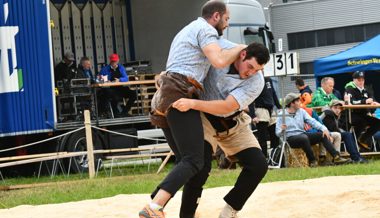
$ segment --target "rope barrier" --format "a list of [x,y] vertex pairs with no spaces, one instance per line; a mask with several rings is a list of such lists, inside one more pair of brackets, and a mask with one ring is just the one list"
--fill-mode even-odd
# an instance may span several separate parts
[[85,128],[83,127],[81,127],[79,128],[57,136],[39,141],[27,144],[19,146],[6,149],[0,150],[0,153],[8,151],[15,150],[21,148],[29,147],[34,145],[38,144],[52,140],[62,137],[66,135],[68,135],[81,130]]
[[121,133],[109,130],[95,126],[92,126],[92,128],[107,132],[123,136],[135,138],[140,139],[144,139],[148,140],[157,141],[166,142],[166,139],[149,138],[147,137],[140,137],[133,135]]

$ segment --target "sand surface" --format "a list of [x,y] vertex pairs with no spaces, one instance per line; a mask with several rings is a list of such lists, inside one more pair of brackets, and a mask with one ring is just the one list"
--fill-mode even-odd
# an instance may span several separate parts
[[[329,177],[299,181],[279,182],[260,184],[257,190],[251,197],[243,209],[239,214],[241,218],[282,218],[286,217],[297,218],[303,218],[307,217],[318,218],[380,218],[380,175],[373,175],[371,176],[349,176]],[[133,195],[119,195],[108,198],[93,200],[89,200],[59,204],[54,204],[35,206],[24,205],[9,209],[4,209],[0,210],[0,218],[99,218],[103,217],[122,218],[138,218],[138,212],[149,200],[149,195],[145,194],[135,194]],[[224,205],[223,196],[229,191],[231,187],[205,189],[200,205],[198,209],[199,217],[204,218],[211,218],[218,217],[219,212]],[[181,191],[172,200],[165,209],[167,218],[173,218],[178,217]]]

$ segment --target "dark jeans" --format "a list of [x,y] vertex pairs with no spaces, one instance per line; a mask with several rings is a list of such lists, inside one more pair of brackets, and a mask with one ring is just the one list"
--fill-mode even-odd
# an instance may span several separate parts
[[[268,170],[268,166],[265,157],[260,148],[249,148],[240,152],[235,155],[239,161],[242,168],[242,170],[234,186],[224,198],[224,199],[230,206],[236,210],[241,210],[248,199],[254,191]],[[183,191],[182,202],[180,212],[180,218],[193,218],[198,205],[197,201],[201,194],[205,183],[208,177],[211,168],[212,154],[211,145],[205,141],[205,165],[203,169],[187,183]]]
[[323,137],[323,135],[320,131],[315,133],[304,133],[294,136],[288,137],[287,140],[291,148],[302,148],[306,155],[309,161],[309,163],[315,161],[316,159],[313,152],[311,145],[319,143],[321,143],[332,156],[333,157],[334,157],[340,154],[335,150],[333,146],[327,137]]
[[121,87],[116,87],[106,88],[102,89],[102,91],[106,100],[110,101],[114,113],[118,112],[117,106],[119,102],[123,100],[123,98],[129,98],[124,109],[123,107],[123,112],[128,112],[133,105],[137,98],[136,91],[132,90],[129,89],[129,87],[125,87],[119,86]]
[[262,151],[266,158],[267,157],[268,157],[267,149],[267,145],[268,135],[269,137],[271,148],[275,148],[277,147],[279,143],[279,139],[276,135],[275,133],[275,129],[276,125],[274,124],[270,126],[267,126],[270,124],[267,122],[260,122],[256,124],[257,131],[255,134],[255,135],[258,139],[258,141],[262,149]]
[[191,110],[184,113],[172,108],[169,111],[167,115],[167,120],[170,128],[163,129],[165,136],[170,147],[175,154],[178,161],[177,163],[171,171],[159,185],[156,190],[152,195],[154,197],[156,192],[160,189],[162,189],[170,193],[172,196],[195,175],[201,171],[204,167],[204,135],[199,111]]
[[357,149],[356,143],[353,134],[350,132],[341,132],[342,139],[345,144],[347,150],[350,155],[350,158],[355,161],[357,161],[359,160],[361,156]]
[[378,131],[380,130],[380,120],[374,117],[366,115],[360,114],[352,113],[352,118],[351,122],[352,124],[355,128],[355,132],[357,136],[358,137],[359,137],[361,132],[364,131],[367,126],[369,126],[369,127],[365,132],[363,135],[364,139],[366,140],[372,136]]

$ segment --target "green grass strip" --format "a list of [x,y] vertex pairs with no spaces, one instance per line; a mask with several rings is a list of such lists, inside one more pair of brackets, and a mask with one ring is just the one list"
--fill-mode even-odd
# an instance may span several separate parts
[[[133,169],[129,168],[120,169],[121,171],[115,170],[113,175],[117,175],[118,172],[123,172],[124,176],[117,176],[109,177],[104,174],[92,180],[86,179],[88,175],[74,175],[69,178],[62,176],[51,179],[48,177],[37,180],[36,178],[22,178],[6,180],[7,185],[28,184],[32,184],[44,182],[51,182],[48,186],[26,189],[7,191],[0,192],[0,208],[8,208],[26,204],[33,205],[59,203],[89,199],[96,199],[114,196],[120,194],[150,193],[165,176],[172,166],[165,167],[165,172],[156,175],[155,170],[159,167],[158,166],[150,166],[150,173],[147,173],[147,166],[141,166]],[[263,181],[263,183],[281,181],[300,180],[332,176],[359,175],[367,175],[380,174],[380,160],[372,160],[367,164],[353,164],[337,166],[310,168],[290,168],[269,170]],[[225,186],[232,186],[235,182],[240,172],[240,168],[233,170],[221,170],[214,167],[206,184],[205,188]]]

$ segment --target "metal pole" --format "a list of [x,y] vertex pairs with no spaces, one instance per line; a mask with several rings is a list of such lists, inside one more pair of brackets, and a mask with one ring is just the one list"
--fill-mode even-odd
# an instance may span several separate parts
[[91,122],[89,109],[84,111],[85,119],[85,123],[84,121],[86,132],[87,151],[88,162],[89,174],[89,178],[91,179],[95,177],[95,168],[94,159],[93,144],[91,126]]
[[[282,118],[281,116],[282,121],[282,125],[286,124],[285,123],[285,105],[286,107],[284,100],[284,78],[282,75],[280,78],[281,87],[282,105]],[[282,144],[280,156],[278,167],[279,168],[281,168],[281,164],[283,160],[284,150],[285,152],[285,146],[287,145],[286,136],[286,130],[282,130]]]

